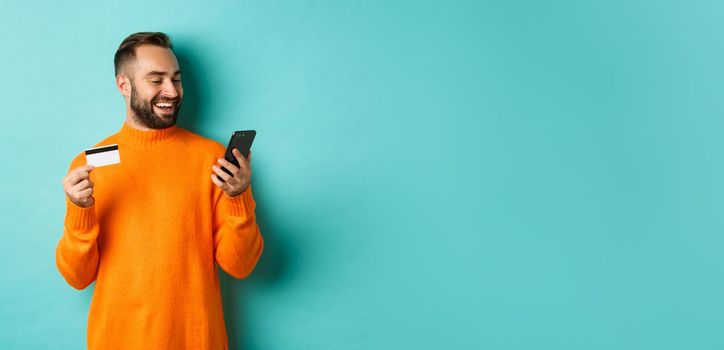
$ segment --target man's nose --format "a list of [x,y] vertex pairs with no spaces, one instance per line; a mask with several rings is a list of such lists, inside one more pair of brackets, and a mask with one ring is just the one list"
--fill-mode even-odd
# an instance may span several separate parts
[[170,99],[174,99],[178,97],[179,96],[179,92],[177,87],[176,87],[172,81],[168,80],[166,80],[163,85],[162,93],[161,96]]

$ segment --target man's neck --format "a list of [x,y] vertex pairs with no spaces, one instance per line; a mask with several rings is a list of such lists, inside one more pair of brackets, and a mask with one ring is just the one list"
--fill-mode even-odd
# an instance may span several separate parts
[[127,110],[126,117],[126,124],[135,129],[146,131],[150,131],[154,129],[152,129],[145,126],[135,120],[131,111]]

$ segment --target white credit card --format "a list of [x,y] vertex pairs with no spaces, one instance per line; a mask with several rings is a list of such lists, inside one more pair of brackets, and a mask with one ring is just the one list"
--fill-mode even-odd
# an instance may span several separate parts
[[120,156],[118,147],[117,143],[112,145],[106,145],[85,150],[87,164],[98,167],[120,163]]

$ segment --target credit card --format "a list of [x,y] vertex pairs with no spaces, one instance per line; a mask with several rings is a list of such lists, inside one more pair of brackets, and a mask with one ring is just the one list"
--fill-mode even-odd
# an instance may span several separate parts
[[120,155],[117,143],[112,145],[107,145],[93,148],[85,150],[87,164],[97,167],[105,166],[120,163]]

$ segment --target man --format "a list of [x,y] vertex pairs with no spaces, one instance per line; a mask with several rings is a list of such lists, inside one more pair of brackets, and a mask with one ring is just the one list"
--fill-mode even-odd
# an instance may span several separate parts
[[[251,173],[250,160],[234,149],[239,168],[223,159],[224,146],[175,125],[183,95],[180,72],[170,39],[163,33],[142,32],[131,35],[122,42],[115,55],[116,86],[126,101],[126,119],[119,131],[95,146],[118,144],[121,163],[97,168],[86,164],[85,154],[81,153],[73,159],[68,174],[62,181],[66,195],[65,229],[56,249],[56,264],[61,274],[72,287],[81,290],[96,281],[89,312],[87,341],[89,349],[224,349],[228,347],[216,264],[235,278],[244,278],[252,272],[263,250],[263,240],[255,219],[255,204],[250,186]],[[221,167],[228,169],[233,175],[227,174]]]

